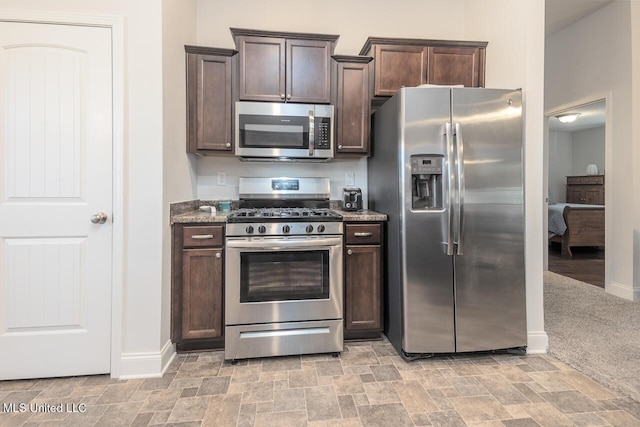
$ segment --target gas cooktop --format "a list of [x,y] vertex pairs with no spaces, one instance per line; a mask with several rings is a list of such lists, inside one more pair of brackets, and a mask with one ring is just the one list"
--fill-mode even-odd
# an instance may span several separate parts
[[342,221],[342,217],[338,213],[326,208],[251,208],[247,209],[241,209],[233,212],[227,216],[227,223],[244,223],[267,222],[333,222]]

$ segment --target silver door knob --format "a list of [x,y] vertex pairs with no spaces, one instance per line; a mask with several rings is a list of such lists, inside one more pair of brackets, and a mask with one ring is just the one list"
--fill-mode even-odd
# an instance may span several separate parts
[[339,144],[338,147],[338,149],[342,149],[343,148],[342,144]]
[[283,93],[281,94],[280,95],[281,99],[285,99],[285,94]]
[[225,144],[227,148],[230,148],[231,146],[231,144],[229,143],[227,143]]
[[350,248],[347,252],[348,255],[352,255],[352,253],[353,253],[351,249]]
[[289,101],[292,97],[292,95],[291,94],[287,94],[287,98]]
[[92,223],[97,224],[104,224],[107,220],[108,217],[106,213],[102,212],[95,213],[97,214],[92,215],[90,219]]
[[221,259],[221,253],[219,252],[215,254],[215,257],[219,259],[220,257]]

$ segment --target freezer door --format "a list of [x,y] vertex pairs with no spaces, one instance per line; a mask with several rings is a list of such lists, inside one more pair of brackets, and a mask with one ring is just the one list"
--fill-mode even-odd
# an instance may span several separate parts
[[[453,281],[453,257],[447,255],[447,230],[449,213],[447,176],[450,171],[444,130],[450,119],[450,88],[406,88],[401,90],[401,107],[400,166],[402,222],[401,220],[403,292],[403,350],[407,353],[430,353],[451,352],[455,351],[454,330]],[[442,179],[444,184],[442,210],[412,209],[411,155],[435,155],[444,156]]]
[[454,128],[458,129],[456,136],[456,152],[462,165],[457,196],[460,206],[456,218],[457,228],[456,237],[458,245],[454,261],[456,320],[456,351],[461,352],[488,350],[526,346],[525,280],[524,254],[523,158],[520,90],[465,89],[452,89],[452,120]]

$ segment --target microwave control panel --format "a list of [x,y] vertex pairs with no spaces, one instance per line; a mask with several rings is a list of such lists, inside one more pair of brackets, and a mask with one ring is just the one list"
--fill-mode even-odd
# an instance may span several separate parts
[[330,149],[330,143],[331,139],[330,134],[330,118],[322,118],[317,125],[317,133],[315,139],[315,148],[320,149]]

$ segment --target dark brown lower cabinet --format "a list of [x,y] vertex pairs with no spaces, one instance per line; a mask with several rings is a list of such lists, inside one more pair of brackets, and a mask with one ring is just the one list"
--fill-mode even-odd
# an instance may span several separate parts
[[345,324],[345,339],[370,338],[378,337],[383,328],[383,288],[382,231],[383,223],[369,223],[351,224],[345,224],[345,249],[344,253],[345,287],[345,308],[344,312]]
[[224,293],[224,256],[223,241],[224,225],[174,225],[172,312],[172,339],[177,345],[178,350],[194,350],[206,348],[221,348],[224,344]]

